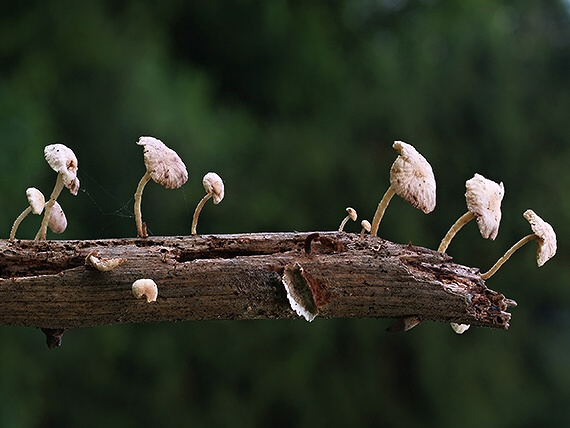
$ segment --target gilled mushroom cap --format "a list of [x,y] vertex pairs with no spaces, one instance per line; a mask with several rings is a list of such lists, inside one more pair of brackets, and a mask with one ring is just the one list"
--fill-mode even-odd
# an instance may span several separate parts
[[205,191],[213,197],[213,203],[217,204],[223,200],[224,196],[224,184],[220,176],[213,172],[208,172],[203,178],[203,184]]
[[44,156],[50,167],[59,174],[62,174],[65,187],[68,188],[73,195],[77,195],[79,188],[79,181],[77,177],[78,164],[77,159],[73,151],[63,144],[53,144],[45,147],[44,150]]
[[175,151],[169,148],[161,141],[153,137],[141,136],[136,144],[143,146],[144,150],[143,153],[145,166],[153,181],[160,184],[166,188],[173,189],[181,187],[188,179],[187,169],[184,163]]
[[494,240],[498,233],[501,217],[501,204],[504,194],[504,186],[502,182],[499,184],[476,173],[473,178],[466,181],[466,192],[465,196],[468,210],[475,216],[482,238]]
[[42,192],[35,188],[31,187],[26,190],[26,195],[30,206],[32,210],[32,213],[38,215],[42,213],[45,205],[45,198]]
[[67,226],[67,220],[62,208],[57,201],[53,205],[48,223],[48,227],[55,233],[59,234],[64,232]]
[[529,209],[524,212],[523,215],[530,224],[533,232],[538,238],[537,241],[537,265],[540,267],[556,254],[557,248],[557,244],[556,235],[551,225],[543,220],[533,211]]
[[400,154],[391,167],[390,176],[390,183],[395,192],[401,197],[415,207],[421,210],[426,214],[434,210],[436,203],[436,183],[432,168],[425,158],[411,145],[401,141],[394,141],[393,148]]
[[352,221],[356,221],[358,217],[357,212],[354,208],[350,207],[347,207],[346,210],[349,216]]

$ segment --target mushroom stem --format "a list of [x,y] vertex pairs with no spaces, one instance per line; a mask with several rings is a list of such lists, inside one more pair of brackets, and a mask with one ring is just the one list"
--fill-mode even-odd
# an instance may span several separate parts
[[466,224],[470,221],[476,217],[472,212],[468,211],[457,220],[451,227],[447,233],[442,240],[437,251],[443,253],[446,251],[451,241],[458,231]]
[[348,221],[349,219],[350,221],[350,215],[347,215],[342,221],[338,229],[339,233],[341,231],[343,231],[344,227]]
[[32,207],[28,206],[15,220],[11,229],[9,240],[11,242],[13,242],[15,238],[15,234],[20,224],[27,215],[29,215],[32,211]]
[[523,246],[530,241],[538,239],[538,236],[535,234],[531,234],[526,236],[521,239],[510,248],[489,270],[481,275],[482,279],[486,280],[496,273],[496,272],[510,257],[517,250]]
[[151,178],[151,174],[147,171],[144,176],[140,180],[135,193],[134,197],[135,201],[134,200],[135,221],[137,229],[138,237],[145,238],[148,236],[145,225],[143,227],[141,206],[142,198],[142,194],[145,186]]
[[390,201],[395,194],[394,187],[390,186],[385,193],[377,208],[377,209],[372,221],[370,234],[373,236],[377,236],[377,232],[379,227],[380,222],[382,219],[385,211]]
[[196,236],[197,232],[197,228],[198,218],[201,211],[206,202],[212,197],[212,194],[208,193],[201,199],[196,208],[193,217],[191,229],[191,234]]
[[64,178],[62,173],[59,173],[57,179],[55,186],[50,196],[49,201],[45,204],[44,214],[40,228],[38,232],[35,237],[35,240],[41,240],[46,239],[47,231],[48,224],[51,216],[51,212],[56,200],[60,194],[64,187]]

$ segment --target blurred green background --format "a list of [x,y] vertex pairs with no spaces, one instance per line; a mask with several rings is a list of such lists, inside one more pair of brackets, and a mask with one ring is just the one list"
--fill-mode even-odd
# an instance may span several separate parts
[[[48,239],[85,239],[135,236],[132,195],[144,171],[141,147],[134,144],[141,135],[153,135],[178,152],[188,167],[189,181],[180,189],[170,191],[150,182],[143,196],[143,216],[151,235],[188,235],[192,212],[203,194],[202,175],[215,170],[225,180],[226,196],[221,205],[206,204],[198,226],[199,233],[335,230],[349,205],[369,221],[389,182],[389,168],[396,156],[390,145],[397,139],[413,144],[432,164],[438,182],[437,209],[427,216],[395,197],[378,231],[385,239],[435,248],[451,224],[465,211],[464,184],[476,172],[505,185],[502,226],[495,242],[481,239],[474,222],[465,227],[447,249],[456,262],[485,269],[531,228],[521,215],[529,207],[556,228],[559,244],[558,256],[538,270],[533,244],[522,249],[487,284],[517,301],[509,332],[473,328],[460,337],[442,323],[426,323],[405,334],[391,335],[385,332],[391,320],[300,320],[121,325],[67,331],[62,347],[48,351],[41,330],[0,326],[0,427],[152,426],[235,427],[481,427],[570,427],[570,305],[568,250],[570,199],[570,25],[568,1],[427,0],[267,1],[181,1],[1,1],[0,7],[0,236],[7,239],[13,219],[26,207],[25,189],[33,185],[49,195],[56,178],[43,159],[43,146],[59,141],[73,149],[79,160],[80,194],[63,193],[59,200],[70,221],[66,232]],[[41,220],[33,215],[22,223],[17,238],[32,239]],[[360,227],[350,222],[346,230],[358,233]]]

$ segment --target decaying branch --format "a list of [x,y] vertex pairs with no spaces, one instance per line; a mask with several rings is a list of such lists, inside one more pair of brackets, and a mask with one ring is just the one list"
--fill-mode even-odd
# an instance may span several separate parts
[[[269,233],[73,241],[0,240],[0,324],[38,327],[50,330],[120,323],[224,319],[297,318],[289,304],[282,278],[287,266],[295,266],[302,275],[302,283],[308,286],[317,308],[318,317],[397,318],[405,317],[507,329],[510,316],[506,311],[514,302],[487,288],[477,269],[455,264],[448,255],[419,247],[395,244],[369,235],[362,241],[359,235],[342,232],[316,233]],[[159,292],[156,302],[135,299],[131,291],[132,282],[141,278],[152,278],[158,286]],[[125,259],[112,270],[99,271],[93,263],[84,263],[90,254],[102,260]]]

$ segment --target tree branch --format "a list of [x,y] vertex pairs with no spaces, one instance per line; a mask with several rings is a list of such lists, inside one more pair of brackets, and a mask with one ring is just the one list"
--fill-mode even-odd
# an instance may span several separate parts
[[[0,241],[0,324],[38,327],[56,329],[122,323],[224,319],[297,318],[290,306],[282,280],[285,266],[300,265],[321,317],[392,318],[415,316],[425,320],[462,323],[507,330],[510,316],[505,310],[515,302],[487,288],[477,269],[456,264],[445,254],[419,247],[397,244],[369,235],[362,241],[358,235],[341,232],[316,233],[272,233],[68,241]],[[156,302],[135,299],[131,292],[131,284],[139,278],[151,278],[158,284],[159,294]],[[126,262],[105,273],[85,264],[85,257],[93,252],[104,258],[125,258]]]

